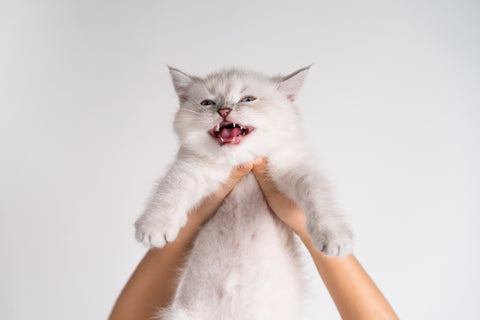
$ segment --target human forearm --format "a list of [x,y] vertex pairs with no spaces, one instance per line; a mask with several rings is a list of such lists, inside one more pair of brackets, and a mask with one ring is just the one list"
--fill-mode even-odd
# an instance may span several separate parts
[[229,178],[217,191],[208,197],[196,208],[189,214],[187,223],[180,231],[176,239],[163,247],[149,250],[136,269],[122,291],[113,308],[109,320],[138,320],[151,319],[152,315],[159,309],[168,306],[174,296],[177,284],[178,269],[182,266],[183,259],[192,245],[196,235],[201,226],[214,214],[226,195],[230,192],[238,181],[251,170],[253,164],[246,164],[233,169]]
[[160,308],[165,307],[169,304],[174,295],[177,281],[177,270],[181,266],[183,257],[190,247],[200,225],[201,221],[197,219],[189,219],[186,226],[182,229],[175,241],[162,248],[153,248],[148,251],[125,286],[116,302],[109,319],[112,320],[130,320],[151,319],[152,315]]
[[327,257],[321,252],[314,248],[311,239],[305,231],[299,233],[302,240],[309,251],[313,259],[318,271],[328,290],[343,320],[353,320],[398,319],[394,311],[381,292],[354,256],[350,255],[342,258],[334,257]]
[[266,173],[266,160],[257,157],[253,171],[269,205],[278,217],[298,234],[308,249],[324,282],[332,297],[343,319],[351,319],[358,320],[366,319],[370,320],[381,319],[398,319],[390,305],[365,271],[352,254],[343,258],[327,257],[315,248],[309,235],[306,230],[306,216],[299,207],[278,189]]

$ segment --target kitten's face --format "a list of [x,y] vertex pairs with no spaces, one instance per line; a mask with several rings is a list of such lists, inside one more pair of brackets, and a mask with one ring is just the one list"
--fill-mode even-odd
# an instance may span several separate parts
[[175,69],[170,69],[175,88],[180,100],[180,106],[175,119],[175,130],[179,137],[182,146],[206,155],[218,156],[222,154],[238,154],[238,152],[247,152],[260,155],[265,149],[280,147],[282,142],[298,130],[298,118],[296,108],[292,103],[302,83],[307,69],[302,69],[287,77],[278,77],[274,78],[255,73],[236,70],[227,70],[212,74],[203,79],[189,76]]

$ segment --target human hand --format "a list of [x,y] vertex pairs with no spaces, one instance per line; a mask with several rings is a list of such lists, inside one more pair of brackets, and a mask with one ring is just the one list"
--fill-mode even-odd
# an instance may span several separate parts
[[253,163],[244,163],[232,169],[229,177],[226,181],[222,183],[220,188],[215,192],[204,199],[200,205],[194,209],[189,213],[189,220],[192,219],[196,220],[200,224],[202,224],[208,220],[217,210],[220,206],[225,197],[229,194],[240,180],[242,178],[251,171],[253,167]]
[[267,202],[270,207],[279,218],[290,227],[303,239],[309,237],[305,227],[306,219],[304,212],[297,206],[297,204],[280,191],[272,180],[271,180],[266,171],[266,166],[267,160],[262,157],[256,157],[253,168],[253,172],[261,188]]
[[229,177],[216,192],[205,198],[200,205],[191,210],[188,215],[188,221],[183,227],[174,241],[168,243],[161,248],[154,248],[149,250],[126,285],[116,302],[109,318],[111,320],[151,319],[158,309],[165,308],[172,302],[178,283],[178,270],[184,263],[184,258],[191,248],[196,235],[201,226],[215,213],[225,197],[230,193],[240,179],[251,171],[253,164],[247,163],[233,168]]

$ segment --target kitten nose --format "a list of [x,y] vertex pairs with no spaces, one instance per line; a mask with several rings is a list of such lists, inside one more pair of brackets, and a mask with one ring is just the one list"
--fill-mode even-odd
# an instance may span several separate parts
[[221,108],[223,109],[219,109],[217,112],[224,118],[233,110],[229,108]]

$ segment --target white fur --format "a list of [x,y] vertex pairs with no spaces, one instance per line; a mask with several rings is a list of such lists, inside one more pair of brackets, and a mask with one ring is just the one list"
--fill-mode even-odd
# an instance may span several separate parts
[[[187,221],[187,212],[220,187],[220,183],[226,180],[233,167],[241,163],[253,161],[256,155],[268,157],[268,172],[279,188],[303,209],[307,217],[307,229],[318,249],[329,255],[346,255],[352,250],[352,233],[337,211],[328,187],[301,135],[297,109],[293,103],[309,68],[305,68],[285,77],[273,77],[232,69],[212,74],[203,79],[190,76],[176,69],[169,69],[181,104],[175,119],[175,129],[181,144],[177,158],[167,173],[158,183],[143,214],[136,222],[136,238],[147,246],[161,247],[175,239],[180,229]],[[216,213],[200,231],[181,275],[174,301],[170,307],[160,312],[159,317],[167,320],[176,319],[202,320],[211,319],[297,319],[302,290],[296,249],[291,230],[272,213],[265,201],[254,176],[250,173],[239,182]],[[206,132],[222,120],[217,110],[221,108],[232,108],[227,120],[256,128],[239,145],[221,145]],[[216,106],[202,106],[200,102],[208,98],[216,102]],[[257,97],[255,101],[239,102],[246,95]]]

